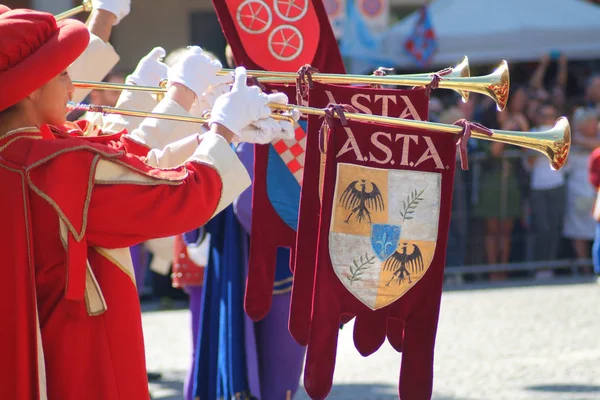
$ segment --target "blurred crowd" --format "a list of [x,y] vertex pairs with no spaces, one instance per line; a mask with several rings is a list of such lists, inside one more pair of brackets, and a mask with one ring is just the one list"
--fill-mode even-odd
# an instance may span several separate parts
[[[600,145],[598,113],[600,109],[600,75],[591,74],[581,83],[569,78],[568,59],[558,54],[550,54],[543,57],[528,76],[530,81],[511,82],[509,102],[505,110],[499,113],[492,100],[479,95],[476,102],[463,103],[459,98],[433,98],[430,107],[430,119],[445,123],[452,123],[461,118],[477,121],[490,128],[526,132],[540,132],[550,130],[559,116],[566,116],[570,121],[572,133],[572,145],[567,164],[558,171],[552,169],[546,157],[535,151],[483,140],[471,140],[469,144],[469,171],[457,168],[453,198],[453,209],[447,257],[447,267],[477,264],[505,264],[513,262],[529,263],[530,267],[514,275],[533,275],[537,278],[550,277],[563,271],[543,268],[543,262],[550,260],[590,260],[592,243],[596,233],[596,222],[591,214],[596,198],[596,190],[588,181],[588,159],[593,150]],[[494,272],[478,276],[500,281],[509,277],[508,272]],[[591,267],[576,268],[576,273],[591,274]],[[573,272],[565,262],[567,273]]]

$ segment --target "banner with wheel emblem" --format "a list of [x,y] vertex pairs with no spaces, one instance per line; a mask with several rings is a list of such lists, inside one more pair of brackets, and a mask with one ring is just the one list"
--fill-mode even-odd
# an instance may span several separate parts
[[342,60],[324,6],[320,0],[212,0],[225,36],[232,49],[236,63],[249,69],[261,69],[275,71],[297,71],[303,64],[310,64],[324,72],[344,72]]

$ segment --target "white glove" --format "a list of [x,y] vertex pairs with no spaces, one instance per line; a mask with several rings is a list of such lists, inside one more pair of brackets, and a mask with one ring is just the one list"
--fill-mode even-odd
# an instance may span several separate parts
[[113,25],[116,25],[125,17],[130,13],[131,0],[92,0],[92,4],[94,9],[101,9],[109,12],[115,15],[117,19]]
[[261,119],[265,119],[269,117],[271,113],[270,108],[266,105],[269,101],[269,97],[265,94],[256,86],[247,87],[247,76],[246,69],[242,67],[238,67],[235,71],[235,80],[231,92],[225,94],[218,97],[211,112],[211,117],[208,124],[218,123],[226,127],[239,137],[243,128]]
[[[280,120],[275,120],[269,117],[254,122],[242,130],[240,135],[237,139],[241,142],[255,143],[260,144],[267,144],[279,139],[288,140],[294,139],[295,135],[295,127],[290,121]],[[284,104],[288,104],[288,97],[283,93],[276,93],[267,95],[269,102]],[[294,109],[290,115],[296,123],[300,117],[300,112]]]
[[228,75],[224,76],[219,76],[215,75],[223,68],[220,62],[204,54],[201,48],[197,46],[193,46],[188,49],[187,54],[183,55],[168,71],[168,88],[174,83],[179,83],[185,86],[191,90],[196,94],[198,100],[206,90],[211,86],[216,86],[227,82],[231,82],[232,78]]
[[[192,110],[202,110],[202,112],[212,110],[218,97],[231,91],[231,83],[234,79],[232,75],[228,77],[228,83],[226,83],[215,85],[211,85],[193,105]],[[192,111],[190,112],[195,115]]]
[[155,47],[145,56],[140,60],[134,72],[126,78],[126,83],[141,86],[157,86],[162,80],[167,79],[168,67],[160,60],[166,56],[166,51],[161,47]]

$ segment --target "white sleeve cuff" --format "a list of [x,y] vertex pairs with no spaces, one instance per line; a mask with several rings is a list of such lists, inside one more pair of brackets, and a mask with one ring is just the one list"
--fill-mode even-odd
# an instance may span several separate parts
[[[120,58],[110,43],[105,42],[94,34],[90,32],[90,42],[85,50],[67,69],[72,80],[102,81],[106,76],[118,63]],[[81,102],[89,93],[91,89],[76,89],[72,100],[77,103]]]
[[154,272],[168,277],[173,255],[173,250],[175,243],[175,237],[167,237],[165,238],[153,239],[144,243],[144,247],[153,254],[153,258],[150,264],[150,269]]
[[157,168],[165,169],[170,168],[174,168],[183,165],[195,152],[199,145],[200,138],[200,134],[195,134],[177,141],[168,145],[162,149],[151,149],[148,153],[146,160],[147,164]]
[[187,160],[190,162],[198,162],[207,165],[213,166],[217,171],[221,178],[222,184],[222,190],[219,202],[216,209],[211,218],[233,203],[234,199],[250,186],[251,181],[246,169],[233,150],[224,138],[213,132],[207,132],[201,136],[201,141],[193,155]]
[[[152,149],[162,149],[169,144],[196,133],[201,133],[206,129],[200,124],[173,120],[159,119],[148,117],[131,134],[136,140],[145,144]],[[157,113],[178,115],[183,116],[190,116],[190,114],[177,103],[168,99],[164,99],[154,108],[153,112]]]

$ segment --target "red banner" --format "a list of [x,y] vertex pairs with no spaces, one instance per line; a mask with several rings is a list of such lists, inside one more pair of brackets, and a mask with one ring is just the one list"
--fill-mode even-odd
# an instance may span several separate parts
[[[270,311],[275,278],[277,247],[286,247],[291,249],[290,264],[295,257],[295,251],[296,231],[285,222],[276,211],[269,197],[267,185],[268,181],[269,155],[272,145],[254,145],[254,180],[252,190],[252,223],[250,239],[250,249],[245,299],[245,311],[250,318],[256,321],[261,320]],[[268,89],[286,93],[290,98],[294,97],[294,88],[278,87],[271,85]]]
[[385,336],[388,320],[396,324],[394,331],[404,333],[404,341],[399,392],[402,399],[426,399],[432,396],[433,356],[441,296],[447,239],[451,208],[456,151],[454,135],[354,122],[342,126],[337,119],[328,139],[318,242],[318,248],[311,323],[303,385],[312,399],[324,399],[330,391],[334,372],[340,318],[344,315],[371,315],[371,332],[379,337]]
[[[319,148],[319,131],[323,122],[320,117],[312,116],[309,119],[305,159],[304,183],[301,194],[299,220],[296,243],[296,256],[294,270],[294,282],[291,299],[289,328],[292,335],[298,343],[304,345],[308,343],[312,305],[314,276],[317,244],[317,236],[321,203],[319,189],[321,187],[322,169],[324,159]],[[329,103],[350,105],[364,113],[417,120],[428,120],[428,98],[424,89],[405,90],[377,89],[366,87],[327,85],[315,83],[310,95],[309,106],[324,109]],[[362,353],[367,351],[361,349],[361,340],[356,345]]]
[[321,0],[212,0],[225,36],[232,50],[236,63],[249,69],[296,72],[303,64],[310,64],[322,72],[337,73],[345,73],[342,58],[325,10]]

